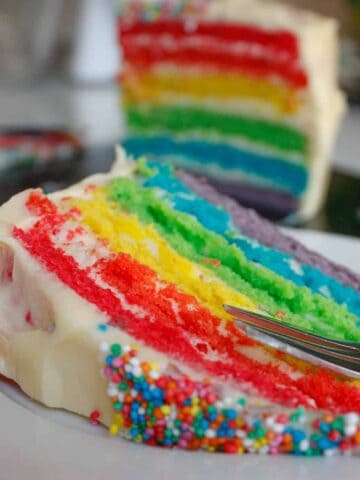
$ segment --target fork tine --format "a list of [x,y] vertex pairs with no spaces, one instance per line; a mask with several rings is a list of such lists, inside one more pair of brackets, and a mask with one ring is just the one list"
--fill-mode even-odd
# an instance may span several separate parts
[[225,310],[236,318],[250,325],[267,330],[270,332],[274,332],[281,336],[286,336],[290,338],[294,338],[298,341],[313,345],[314,344],[320,347],[330,349],[334,351],[340,351],[346,354],[360,355],[360,343],[342,341],[325,338],[308,331],[301,330],[286,323],[278,321],[269,316],[228,305],[224,305]]
[[283,341],[276,337],[262,332],[255,327],[249,325],[238,320],[237,322],[242,326],[248,336],[261,343],[293,356],[301,360],[304,360],[316,366],[328,369],[336,373],[341,374],[354,379],[360,379],[360,370],[353,368],[353,364],[344,362],[344,364],[340,365],[328,359],[299,348]]
[[291,354],[296,357],[310,362],[314,364],[354,378],[360,378],[360,344],[353,342],[342,342],[325,338],[307,331],[300,330],[288,324],[277,321],[269,316],[224,304],[224,309],[229,313],[234,316],[236,323],[243,328],[248,335],[260,342]]
[[308,342],[303,341],[299,341],[292,337],[285,335],[280,335],[274,332],[269,329],[256,326],[252,325],[245,321],[236,319],[235,322],[242,327],[246,326],[250,326],[251,328],[256,329],[259,333],[264,334],[282,342],[311,353],[315,355],[320,355],[327,358],[330,362],[330,359],[335,359],[341,362],[351,363],[353,366],[359,365],[360,369],[360,355],[349,354],[345,351],[332,349]]

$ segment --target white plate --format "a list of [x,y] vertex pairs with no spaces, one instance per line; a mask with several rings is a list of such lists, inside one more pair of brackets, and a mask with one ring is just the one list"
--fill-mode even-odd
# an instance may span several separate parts
[[[327,458],[273,457],[252,455],[237,456],[164,450],[133,444],[121,439],[108,437],[105,429],[90,426],[87,420],[59,411],[50,410],[31,401],[13,387],[0,381],[0,480],[58,480],[105,480],[109,479],[154,480],[160,479],[181,480],[204,479],[208,480],[247,479],[305,480],[334,479],[359,480],[360,459],[350,458]],[[355,239],[312,232],[295,231],[294,235],[308,245],[333,259],[360,271],[360,241]]]

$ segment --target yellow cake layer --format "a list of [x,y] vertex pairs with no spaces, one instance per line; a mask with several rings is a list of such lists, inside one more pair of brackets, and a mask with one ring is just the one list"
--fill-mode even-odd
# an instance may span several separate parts
[[223,307],[223,303],[229,303],[251,309],[256,309],[256,305],[252,300],[230,288],[220,280],[205,266],[195,265],[190,261],[183,257],[173,250],[151,225],[144,225],[140,223],[136,216],[123,212],[114,204],[108,201],[104,190],[100,189],[94,193],[93,199],[84,201],[78,199],[72,203],[82,213],[82,223],[91,230],[99,237],[107,242],[111,251],[128,253],[140,263],[148,266],[158,274],[160,279],[166,282],[176,284],[183,292],[194,296],[215,315],[221,318],[231,319],[231,316],[225,313]]
[[[156,272],[161,280],[174,284],[185,293],[195,296],[207,309],[220,318],[228,320],[232,320],[231,316],[224,311],[223,304],[227,303],[247,308],[251,310],[259,309],[252,300],[229,287],[215,276],[209,269],[195,264],[180,255],[170,247],[151,225],[144,225],[133,215],[125,213],[108,200],[104,189],[98,189],[91,200],[77,200],[70,202],[82,213],[81,223],[95,233],[98,237],[107,242],[110,249],[114,252],[121,252],[129,254],[140,263],[148,266]],[[309,364],[285,354],[281,354],[277,361],[286,363],[301,372],[309,370]],[[269,353],[278,356],[272,348],[263,347]]]
[[298,112],[302,104],[301,94],[297,89],[265,80],[250,78],[244,75],[238,74],[227,76],[217,73],[207,73],[200,76],[196,74],[183,74],[171,72],[153,72],[140,74],[127,70],[123,76],[123,84],[126,102],[148,101],[154,104],[161,103],[164,96],[174,94],[189,96],[195,100],[203,100],[210,97],[225,100],[238,99],[239,97],[260,100],[268,103],[281,114],[294,114]]

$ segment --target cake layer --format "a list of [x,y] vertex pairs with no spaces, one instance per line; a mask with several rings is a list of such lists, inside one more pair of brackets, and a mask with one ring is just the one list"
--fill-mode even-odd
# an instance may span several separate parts
[[230,138],[238,136],[252,142],[282,151],[300,154],[304,163],[307,157],[307,139],[305,135],[296,129],[279,123],[248,116],[227,113],[194,106],[164,105],[155,106],[144,104],[129,104],[126,114],[129,127],[134,129],[153,132],[158,129],[176,134],[180,133],[203,132],[210,135],[215,134]]
[[270,46],[279,54],[285,54],[290,58],[296,60],[299,56],[298,41],[295,34],[283,30],[271,31],[254,25],[225,22],[196,22],[192,29],[187,28],[186,23],[182,21],[169,19],[151,22],[131,22],[127,23],[126,19],[119,24],[120,30],[120,42],[122,35],[137,35],[150,34],[155,37],[166,34],[178,39],[188,38],[189,34],[208,37],[230,43],[231,45],[235,42],[244,42],[253,44],[264,47]]
[[[251,309],[256,308],[256,304],[248,298],[229,287],[222,282],[204,265],[195,266],[187,259],[169,247],[166,242],[151,225],[142,225],[137,218],[108,204],[106,192],[98,190],[91,200],[81,201],[76,201],[72,203],[82,216],[82,222],[98,236],[108,244],[112,251],[118,253],[123,252],[129,254],[140,263],[149,266],[159,275],[161,279],[179,286],[184,292],[196,296],[213,314],[228,319],[232,318],[224,314],[222,305],[227,300]],[[202,277],[207,279],[205,284],[201,282]]]
[[266,103],[282,116],[295,115],[299,112],[303,102],[301,93],[296,89],[263,79],[255,79],[243,74],[236,74],[226,75],[219,73],[206,72],[169,69],[161,71],[149,71],[145,72],[131,68],[125,70],[122,77],[125,93],[133,101],[150,101],[154,103],[159,103],[170,95],[178,95],[180,104],[182,95],[189,97],[196,101],[203,101],[214,98],[221,100],[253,99]]
[[230,198],[220,194],[213,188],[202,178],[197,178],[183,171],[178,171],[177,176],[195,193],[210,202],[224,209],[231,215],[231,219],[234,225],[245,235],[255,239],[266,246],[273,247],[290,255],[299,262],[319,270],[325,274],[354,289],[360,292],[360,276],[340,265],[335,264],[324,257],[307,249],[304,245],[292,238],[284,234],[272,224],[258,216],[255,212],[244,208]]
[[161,159],[174,161],[177,165],[201,172],[205,167],[208,175],[223,177],[223,179],[241,179],[247,176],[261,182],[265,185],[289,192],[295,196],[300,196],[306,187],[308,177],[308,173],[305,167],[285,161],[281,158],[270,157],[265,155],[241,150],[228,144],[218,143],[214,144],[205,140],[189,139],[177,139],[165,136],[137,136],[127,138],[123,143],[126,150],[135,157],[147,156]]
[[167,198],[175,210],[190,214],[196,218],[205,228],[226,238],[228,242],[239,247],[248,259],[266,267],[300,286],[305,286],[309,288],[315,293],[319,293],[327,297],[333,298],[337,303],[346,305],[356,315],[360,316],[360,301],[358,289],[345,286],[339,281],[308,265],[299,263],[292,257],[281,251],[269,248],[251,238],[244,236],[242,232],[234,228],[231,217],[224,211],[217,208],[212,204],[197,196],[172,173],[168,165],[164,165],[157,163],[152,163],[153,174],[148,173],[149,177],[143,184],[146,188],[157,188],[161,196]]
[[246,208],[250,208],[258,212],[264,217],[276,222],[282,221],[286,218],[293,216],[297,218],[299,207],[302,199],[296,198],[289,193],[284,191],[276,190],[260,185],[256,185],[246,182],[245,178],[243,182],[227,180],[226,181],[214,178],[209,178],[209,183],[215,187],[219,192],[232,198],[237,201]]
[[253,299],[274,315],[280,310],[284,310],[288,321],[326,335],[335,335],[350,339],[357,339],[360,333],[355,325],[355,317],[334,302],[317,294],[312,295],[308,289],[296,286],[279,276],[246,259],[243,252],[217,235],[209,231],[203,227],[189,215],[173,211],[166,202],[159,199],[154,191],[143,191],[136,183],[129,181],[119,181],[110,197],[116,199],[123,209],[140,216],[142,221],[153,223],[173,248],[181,252],[192,261],[201,264],[209,258],[219,260],[215,264],[209,263],[208,268],[218,275],[225,283]]
[[141,70],[150,69],[163,64],[188,68],[200,68],[206,71],[217,71],[230,74],[241,73],[257,78],[271,79],[275,77],[287,85],[297,88],[305,88],[307,84],[307,76],[297,64],[290,61],[288,56],[279,57],[277,51],[262,57],[257,51],[252,55],[251,46],[245,44],[244,52],[229,51],[229,45],[216,43],[211,38],[197,46],[187,44],[182,46],[177,39],[170,39],[166,36],[163,40],[149,36],[148,38],[130,36],[129,38],[125,35],[122,39],[123,52],[128,63],[134,68]]

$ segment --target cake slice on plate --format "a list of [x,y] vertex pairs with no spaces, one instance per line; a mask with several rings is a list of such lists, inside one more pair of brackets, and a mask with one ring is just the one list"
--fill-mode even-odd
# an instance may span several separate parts
[[141,159],[137,163],[128,161],[120,150],[117,163],[109,174],[95,175],[68,189],[46,196],[41,190],[28,190],[15,196],[0,208],[0,372],[17,383],[30,397],[50,407],[66,409],[107,425],[111,434],[120,434],[145,444],[207,451],[316,454],[350,450],[360,443],[360,387],[357,382],[305,363],[254,342],[238,329],[222,307],[226,303],[268,312],[295,325],[335,338],[360,341],[360,276],[306,249],[259,218],[216,192],[203,181],[163,163]]
[[124,143],[128,151],[137,156],[144,154],[173,161],[178,165],[206,175],[223,191],[273,217],[282,218],[294,212],[309,218],[318,210],[326,191],[331,155],[336,134],[344,109],[344,98],[337,85],[338,41],[336,21],[282,4],[264,0],[171,0],[120,1],[120,39],[124,62],[121,78],[122,91],[127,121],[127,136]]

